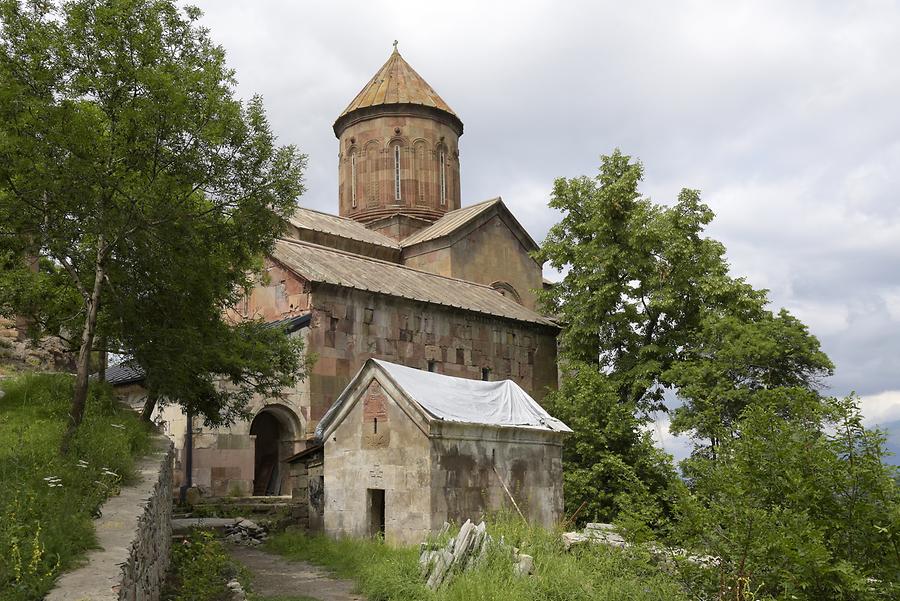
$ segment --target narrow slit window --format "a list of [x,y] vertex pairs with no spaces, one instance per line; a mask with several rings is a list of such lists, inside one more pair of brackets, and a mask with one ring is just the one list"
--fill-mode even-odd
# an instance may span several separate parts
[[374,432],[372,433],[377,434],[378,432],[378,422],[377,418],[373,418],[374,430]]
[[394,162],[395,196],[395,201],[401,201],[401,176],[400,163],[401,157],[400,146],[397,144],[394,148]]
[[357,207],[357,176],[356,153],[352,152],[350,157],[351,167],[351,180],[350,184],[351,190],[351,199],[352,207],[355,208]]
[[440,174],[440,204],[445,206],[446,202],[446,181],[445,158],[445,153],[443,149],[439,152]]
[[490,372],[491,372],[490,368],[482,368],[482,380],[485,381],[489,381],[490,379]]

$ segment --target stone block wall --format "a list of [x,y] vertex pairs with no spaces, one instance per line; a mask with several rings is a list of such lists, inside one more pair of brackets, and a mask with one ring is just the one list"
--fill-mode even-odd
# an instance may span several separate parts
[[482,379],[485,370],[489,380],[511,379],[539,401],[550,391],[557,387],[556,353],[556,328],[497,318],[454,309],[350,289],[317,284],[312,293],[312,320],[307,347],[318,355],[308,379],[310,407],[307,431],[310,437],[318,421],[366,361],[373,357],[424,370],[431,366],[437,373],[471,379]]
[[87,553],[85,565],[60,577],[55,588],[46,596],[46,601],[158,601],[168,565],[172,531],[172,474],[173,452],[171,441],[161,436],[155,440],[155,451],[140,461],[137,467],[140,482],[122,489],[121,494],[108,500],[102,507],[102,516],[94,522],[99,548]]

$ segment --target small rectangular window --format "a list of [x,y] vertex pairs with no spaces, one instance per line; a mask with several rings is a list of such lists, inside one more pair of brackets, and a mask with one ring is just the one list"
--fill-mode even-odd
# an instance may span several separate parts
[[490,372],[491,372],[490,368],[482,368],[482,380],[485,381],[489,381],[490,379]]
[[429,360],[427,364],[429,373],[430,372],[435,372],[436,370],[436,362],[433,360]]

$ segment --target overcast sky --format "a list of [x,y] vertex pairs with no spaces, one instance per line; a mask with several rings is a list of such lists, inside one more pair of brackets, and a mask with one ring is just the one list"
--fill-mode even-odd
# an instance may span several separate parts
[[[303,206],[337,212],[337,143],[330,125],[389,56],[394,38],[404,58],[436,89],[466,124],[460,143],[463,206],[500,195],[538,242],[559,216],[546,207],[554,178],[596,174],[599,157],[617,147],[643,161],[646,174],[643,191],[657,202],[672,203],[681,187],[699,188],[718,217],[708,231],[726,244],[733,273],[770,290],[774,309],[784,306],[807,323],[838,367],[829,387],[832,394],[860,393],[870,424],[887,425],[900,449],[900,59],[900,4],[894,1],[758,0],[743,2],[404,2],[319,2],[208,0],[197,2],[214,39],[225,47],[242,95],[262,94],[274,130],[282,143],[295,144],[310,157]],[[683,443],[664,436],[667,450],[683,455]]]

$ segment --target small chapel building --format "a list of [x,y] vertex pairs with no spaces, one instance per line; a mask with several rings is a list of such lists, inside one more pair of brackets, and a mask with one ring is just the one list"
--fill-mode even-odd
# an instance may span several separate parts
[[[285,224],[285,231],[264,263],[265,274],[234,311],[236,319],[262,319],[304,340],[306,350],[316,358],[306,379],[277,399],[257,398],[251,404],[252,420],[215,430],[189,421],[173,407],[163,408],[160,418],[179,451],[175,477],[185,481],[187,429],[192,432],[191,483],[213,495],[286,495],[298,487],[287,460],[316,445],[316,432],[339,396],[366,369],[377,371],[370,359],[472,381],[510,381],[537,402],[557,386],[557,324],[537,309],[536,291],[543,287],[542,266],[531,255],[539,247],[499,197],[461,206],[459,138],[463,135],[463,122],[425,80],[395,50],[336,120],[332,128],[338,140],[338,216],[301,207]],[[141,394],[141,371],[133,367],[109,368],[107,378],[137,402]],[[561,500],[554,497],[546,516],[558,510]],[[417,428],[434,428],[433,422],[419,420]],[[412,404],[421,399],[402,397]]]
[[325,532],[332,536],[383,536],[388,543],[416,544],[447,521],[463,522],[503,508],[520,512],[529,522],[551,527],[560,520],[563,508],[561,448],[564,436],[572,430],[551,416],[519,386],[510,380],[492,382],[447,376],[370,358],[318,424],[315,438],[324,447],[321,506],[309,509],[321,513]]

